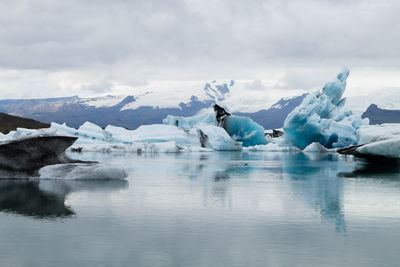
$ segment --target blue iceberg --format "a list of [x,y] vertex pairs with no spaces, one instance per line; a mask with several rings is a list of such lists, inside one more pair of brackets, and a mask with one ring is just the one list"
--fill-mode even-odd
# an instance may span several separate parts
[[356,132],[363,125],[368,124],[368,119],[361,119],[361,117],[353,113],[345,107],[345,98],[341,98],[346,88],[346,81],[350,71],[345,67],[333,81],[327,83],[322,90],[322,92],[318,91],[308,95],[303,101],[301,105],[295,108],[287,117],[284,123],[284,138],[285,142],[303,149],[313,142],[318,142],[326,148],[334,148],[343,147],[356,144],[357,140]]
[[242,142],[242,147],[246,147],[258,145],[264,145],[268,143],[264,135],[264,128],[249,118],[231,115],[226,118],[223,123],[223,127],[227,132],[234,140],[238,142]]
[[218,105],[214,105],[214,112],[207,113],[203,113],[190,117],[184,117],[168,115],[162,122],[167,125],[172,125],[185,130],[188,130],[208,125],[219,126],[225,129],[225,130],[234,141],[241,142],[243,147],[247,147],[257,145],[264,145],[268,143],[264,135],[264,128],[249,118],[232,115],[224,108]]

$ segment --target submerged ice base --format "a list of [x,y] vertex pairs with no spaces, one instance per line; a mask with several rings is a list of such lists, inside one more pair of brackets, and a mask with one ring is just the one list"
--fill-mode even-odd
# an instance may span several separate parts
[[353,113],[345,107],[345,98],[341,98],[346,86],[346,80],[349,74],[349,70],[345,68],[337,76],[335,80],[326,84],[321,92],[319,91],[308,95],[304,100],[301,105],[295,108],[287,117],[284,123],[284,133],[285,142],[289,145],[294,145],[303,149],[315,141],[327,148],[337,148],[357,144],[357,139],[356,134],[358,129],[363,125],[368,124],[368,119],[361,119],[361,117]]

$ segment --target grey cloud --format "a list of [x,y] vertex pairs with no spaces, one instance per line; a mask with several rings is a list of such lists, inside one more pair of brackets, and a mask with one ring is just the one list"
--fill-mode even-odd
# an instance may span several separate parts
[[249,90],[258,91],[262,91],[267,89],[268,88],[267,86],[263,84],[261,80],[254,80],[254,81],[247,83],[244,85],[245,89]]
[[268,0],[241,1],[221,0],[187,0],[105,1],[79,0],[63,1],[37,0],[33,1],[4,1],[0,3],[0,67],[4,69],[46,69],[50,70],[92,68],[122,64],[133,70],[174,68],[186,73],[188,65],[197,70],[209,69],[214,73],[227,66],[246,69],[269,67],[281,64],[288,66],[296,65],[303,66],[377,65],[398,64],[400,39],[400,17],[396,14],[400,6],[399,1],[364,1],[302,0],[290,1]]
[[81,90],[84,90],[89,91],[95,93],[101,93],[110,92],[112,88],[112,83],[106,80],[103,80],[97,83],[83,86],[82,86]]
[[322,88],[324,84],[328,81],[332,80],[336,74],[341,70],[340,68],[334,69],[328,72],[324,69],[310,69],[302,68],[300,69],[295,69],[287,70],[283,78],[279,81],[278,88],[290,90],[293,89],[297,90],[298,89],[307,90],[315,88]]

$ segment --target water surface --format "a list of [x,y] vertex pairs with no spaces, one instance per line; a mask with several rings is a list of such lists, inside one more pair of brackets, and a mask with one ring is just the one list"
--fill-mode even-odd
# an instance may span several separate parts
[[130,174],[126,181],[60,181],[46,180],[38,181],[0,180],[0,257],[2,266],[365,266],[397,266],[400,259],[398,249],[400,237],[400,166],[373,166],[332,154],[322,155],[318,154],[258,152],[251,153],[239,152],[209,153],[159,154],[106,154],[94,153],[70,154],[75,158],[116,163],[125,166]]

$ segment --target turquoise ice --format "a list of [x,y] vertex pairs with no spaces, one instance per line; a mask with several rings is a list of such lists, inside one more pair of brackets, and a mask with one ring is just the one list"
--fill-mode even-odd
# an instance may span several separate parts
[[363,125],[368,124],[368,119],[363,119],[345,107],[345,98],[341,98],[346,88],[346,81],[350,71],[345,67],[333,81],[327,83],[322,90],[322,92],[318,91],[308,95],[304,100],[301,105],[294,109],[287,117],[284,123],[284,136],[285,142],[303,149],[310,144],[314,142],[318,142],[327,148],[334,148],[347,146],[357,144],[356,131]]

